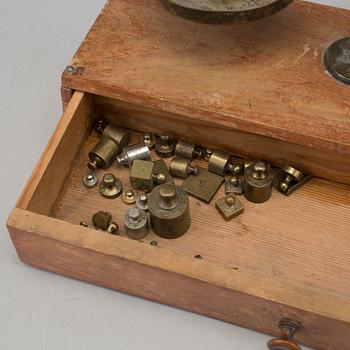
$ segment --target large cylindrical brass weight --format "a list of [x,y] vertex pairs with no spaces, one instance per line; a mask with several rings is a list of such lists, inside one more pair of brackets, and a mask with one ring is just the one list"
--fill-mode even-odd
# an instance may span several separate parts
[[165,184],[155,188],[150,194],[149,205],[150,218],[151,222],[151,227],[156,234],[163,238],[170,239],[174,239],[183,235],[189,229],[191,222],[189,207],[189,201],[187,193],[181,188],[172,184]]

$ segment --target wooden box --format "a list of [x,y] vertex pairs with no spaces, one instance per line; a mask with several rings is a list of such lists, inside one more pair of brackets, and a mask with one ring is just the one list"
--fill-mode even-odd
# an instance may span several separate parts
[[[298,342],[323,350],[348,349],[350,341],[350,123],[349,86],[342,85],[325,73],[321,57],[328,44],[350,33],[350,11],[296,1],[284,11],[264,20],[242,24],[214,26],[188,22],[167,12],[157,0],[132,3],[127,0],[110,0],[102,12],[72,61],[72,69],[63,73],[62,94],[65,111],[45,151],[9,219],[7,225],[20,259],[30,265],[219,319],[273,335],[279,336],[277,324],[281,318],[288,317],[300,321],[304,327],[295,335]],[[91,215],[98,210],[110,210],[118,224],[127,208],[120,198],[112,201],[102,198],[97,189],[89,190],[82,185],[82,178],[86,171],[87,153],[98,140],[91,126],[96,115],[133,130],[133,138],[138,139],[137,131],[166,132],[214,148],[225,149],[240,156],[261,157],[279,165],[287,162],[318,176],[289,198],[274,192],[270,201],[257,206],[244,200],[245,213],[230,223],[224,222],[212,204],[207,205],[190,198],[192,226],[186,235],[176,240],[161,239],[151,232],[142,242],[129,240],[122,227],[120,237],[79,226],[80,221],[91,222]],[[128,187],[128,170],[113,165],[110,170]],[[158,246],[150,245],[156,239]],[[222,188],[216,198],[223,195]]]

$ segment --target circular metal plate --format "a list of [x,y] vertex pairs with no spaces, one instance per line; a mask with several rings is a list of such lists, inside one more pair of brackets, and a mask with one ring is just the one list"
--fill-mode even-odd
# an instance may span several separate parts
[[168,9],[180,16],[188,19],[208,23],[220,24],[229,23],[245,20],[253,20],[269,16],[281,10],[290,4],[294,0],[162,0]]
[[337,41],[330,46],[327,50],[324,57],[324,63],[326,68],[331,75],[338,80],[350,85],[350,37],[344,38]]

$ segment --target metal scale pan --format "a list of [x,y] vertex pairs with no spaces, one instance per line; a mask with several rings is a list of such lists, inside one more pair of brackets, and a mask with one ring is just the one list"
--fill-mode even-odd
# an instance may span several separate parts
[[281,10],[290,4],[294,0],[161,0],[169,10],[186,19],[207,23],[220,24],[236,22],[244,20],[249,21],[269,16]]

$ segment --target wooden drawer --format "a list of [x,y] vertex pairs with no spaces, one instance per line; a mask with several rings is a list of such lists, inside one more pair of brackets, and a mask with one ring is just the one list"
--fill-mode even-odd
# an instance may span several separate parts
[[[152,233],[140,242],[128,239],[122,227],[120,236],[113,236],[78,225],[81,220],[91,223],[91,215],[98,210],[109,210],[119,225],[127,206],[120,199],[110,200],[102,198],[96,189],[88,190],[81,183],[86,170],[87,152],[97,142],[97,135],[92,130],[93,119],[100,108],[101,98],[87,93],[75,92],[41,158],[8,221],[7,225],[18,254],[22,261],[33,266],[222,320],[272,335],[279,336],[277,324],[281,318],[288,317],[302,322],[304,328],[295,335],[298,342],[320,349],[335,350],[348,348],[350,341],[350,228],[350,186],[316,178],[290,197],[284,197],[275,191],[270,201],[261,205],[255,205],[242,199],[246,208],[245,213],[231,222],[225,222],[216,211],[213,204],[205,205],[190,197],[192,227],[182,238],[175,240],[164,240]],[[139,113],[136,121],[119,113],[108,113],[109,120],[118,125],[128,126],[137,131],[159,131],[162,127],[161,115],[157,126],[146,114]],[[140,107],[114,100],[114,108],[126,111],[131,116]],[[110,169],[128,187],[128,169],[121,169],[114,165]],[[186,123],[180,120],[179,125],[186,129]],[[153,240],[158,241],[158,246],[150,245]],[[223,195],[222,188],[216,197]]]

